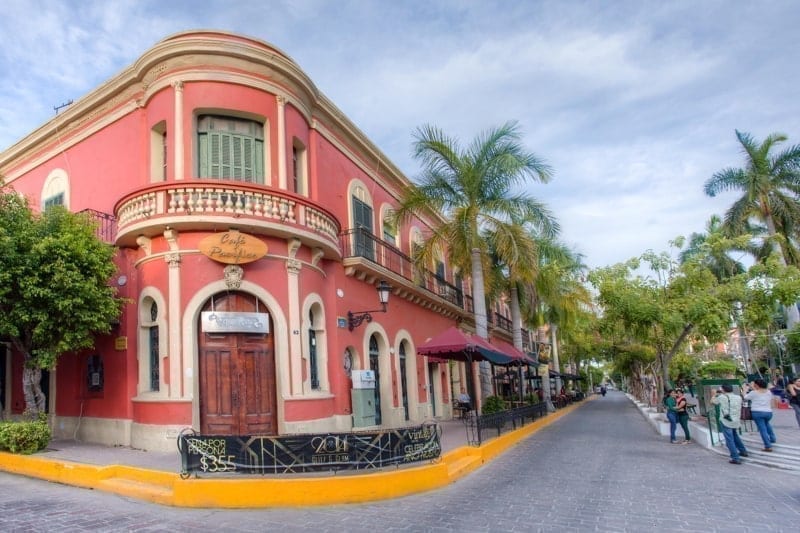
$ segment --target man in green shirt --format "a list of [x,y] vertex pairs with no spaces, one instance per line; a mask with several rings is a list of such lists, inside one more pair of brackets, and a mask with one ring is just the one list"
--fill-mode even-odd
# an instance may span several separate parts
[[739,435],[740,419],[742,400],[741,396],[732,393],[733,389],[730,384],[724,384],[711,400],[713,404],[719,406],[719,429],[723,434],[726,445],[730,453],[731,458],[729,462],[732,464],[741,464],[740,457],[748,457],[747,451]]

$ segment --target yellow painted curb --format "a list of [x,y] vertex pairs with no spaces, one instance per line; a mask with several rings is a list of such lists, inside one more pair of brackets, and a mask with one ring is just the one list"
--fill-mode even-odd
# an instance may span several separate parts
[[524,439],[579,407],[583,402],[569,406],[514,431],[501,435],[478,447],[464,446],[443,454],[438,461],[414,467],[406,467],[369,473],[343,473],[322,477],[307,477],[303,476],[274,478],[257,477],[190,479],[181,479],[178,474],[119,465],[100,466],[48,459],[40,456],[24,456],[0,452],[0,470],[74,486],[92,488],[165,505],[198,508],[247,508],[292,507],[356,503],[389,499],[441,488],[463,477]]

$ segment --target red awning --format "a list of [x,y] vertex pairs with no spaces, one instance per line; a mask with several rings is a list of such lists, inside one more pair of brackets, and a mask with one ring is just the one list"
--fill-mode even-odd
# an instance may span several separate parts
[[496,348],[501,350],[512,358],[515,362],[519,362],[525,364],[535,364],[535,361],[524,352],[518,349],[511,344],[501,340],[493,340],[492,343]]
[[443,359],[450,359],[462,361],[476,361],[487,360],[498,365],[505,365],[515,361],[516,356],[507,353],[480,336],[464,332],[456,327],[450,327],[428,341],[418,348],[418,354],[432,356]]

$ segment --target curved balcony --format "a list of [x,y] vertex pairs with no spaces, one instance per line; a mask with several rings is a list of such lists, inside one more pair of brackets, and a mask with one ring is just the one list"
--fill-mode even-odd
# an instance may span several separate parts
[[341,259],[339,240],[340,225],[333,215],[301,196],[285,191],[238,181],[194,180],[189,181],[157,183],[137,190],[121,198],[115,206],[114,213],[118,223],[115,244],[120,247],[135,246],[137,236],[152,237],[161,234],[167,227],[180,231],[217,230],[235,227],[241,231],[257,235],[267,235],[285,238],[294,237],[310,247],[321,249],[328,258]]

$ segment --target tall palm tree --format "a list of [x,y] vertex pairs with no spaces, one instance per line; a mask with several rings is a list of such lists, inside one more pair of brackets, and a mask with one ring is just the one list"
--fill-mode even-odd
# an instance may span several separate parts
[[[794,236],[794,230],[800,222],[800,146],[794,145],[776,154],[770,152],[788,138],[784,134],[772,133],[762,143],[757,143],[750,134],[736,130],[736,135],[745,156],[745,166],[741,168],[727,168],[717,172],[704,184],[704,192],[712,197],[724,191],[742,191],[742,195],[725,213],[725,223],[735,235],[742,235],[753,220],[766,224],[768,238],[773,243],[774,251],[779,253],[784,265],[791,264],[792,253],[789,248]],[[790,305],[786,307],[788,328],[792,328],[800,319],[796,305]]]
[[706,225],[706,233],[692,233],[686,246],[679,252],[679,260],[682,264],[694,258],[699,260],[714,273],[715,277],[720,281],[745,272],[744,265],[730,256],[729,252],[739,250],[756,256],[760,252],[753,247],[738,247],[725,235],[725,229],[721,217],[715,214],[711,216]]
[[[521,146],[521,133],[516,121],[508,123],[480,134],[464,149],[459,142],[432,125],[422,126],[415,132],[414,155],[422,163],[422,171],[417,184],[408,186],[395,213],[398,220],[406,220],[412,216],[422,217],[431,222],[432,230],[414,258],[426,264],[442,250],[447,250],[452,265],[471,274],[473,304],[477,335],[488,338],[484,275],[489,269],[487,234],[504,234],[513,232],[514,222],[529,221],[542,235],[554,235],[559,228],[542,202],[514,189],[531,181],[546,183],[551,179],[551,167]],[[485,398],[491,390],[490,367],[485,361],[481,366],[481,394]]]
[[[583,315],[589,312],[592,305],[592,297],[582,281],[586,268],[582,255],[570,249],[562,243],[551,239],[537,239],[538,261],[536,276],[529,282],[521,283],[520,290],[522,309],[525,323],[537,326],[547,326],[550,334],[550,353],[554,365],[558,370],[558,338],[569,338]],[[543,386],[545,395],[548,400],[548,408],[553,408],[549,400],[549,381],[545,375]]]

